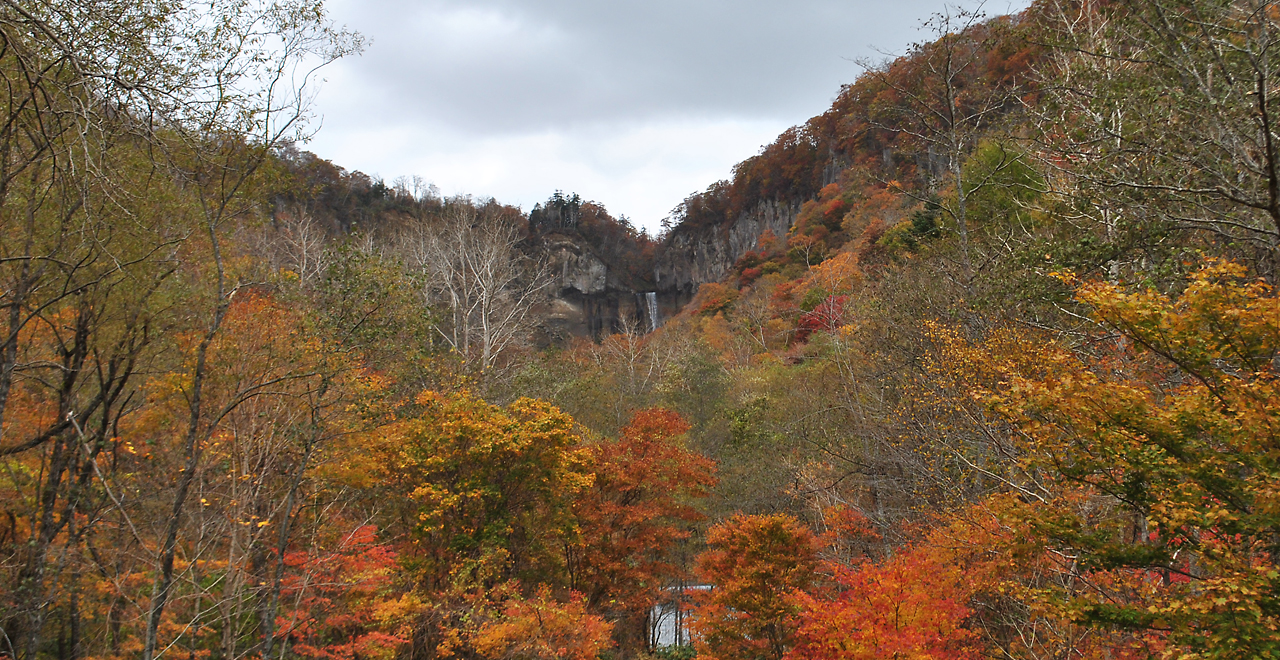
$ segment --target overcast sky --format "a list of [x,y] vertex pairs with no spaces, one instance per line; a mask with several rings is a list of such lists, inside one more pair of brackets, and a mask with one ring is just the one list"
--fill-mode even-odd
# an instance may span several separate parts
[[[842,84],[854,81],[864,60],[882,60],[929,36],[920,23],[953,2],[938,0],[645,0],[328,0],[332,19],[364,34],[371,41],[364,54],[329,66],[316,106],[323,122],[307,149],[344,167],[384,178],[418,175],[448,194],[487,196],[528,209],[557,190],[576,193],[653,230],[684,197],[730,175],[732,165],[754,154],[784,130],[826,110]],[[989,0],[983,8],[991,16],[1023,8],[1027,0]]]

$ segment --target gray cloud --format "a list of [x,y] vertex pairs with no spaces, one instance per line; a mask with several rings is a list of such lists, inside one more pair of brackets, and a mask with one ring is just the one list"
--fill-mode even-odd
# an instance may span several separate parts
[[843,0],[802,0],[792,1],[660,0],[617,2],[602,0],[365,0],[334,3],[336,18],[372,36],[373,44],[362,58],[343,64],[362,80],[371,111],[383,119],[406,121],[405,113],[474,133],[521,132],[586,123],[625,121],[677,115],[804,118],[830,101],[841,83],[853,80],[861,69],[852,60],[875,55],[872,45],[900,51],[915,37],[919,21],[942,7],[938,0],[902,0],[893,3]]
[[[489,196],[528,208],[557,189],[577,192],[651,228],[686,196],[729,174],[731,167],[787,128],[827,109],[843,83],[852,82],[861,70],[855,60],[882,58],[876,48],[900,53],[925,35],[918,30],[923,19],[944,8],[944,0],[790,0],[647,0],[326,0],[335,20],[363,33],[373,41],[362,56],[341,61],[325,71],[317,111],[324,116],[323,127],[308,148],[345,167],[387,177],[421,174],[447,192]],[[995,15],[1025,6],[1029,0],[989,0],[985,10]],[[971,8],[979,0],[960,0]]]

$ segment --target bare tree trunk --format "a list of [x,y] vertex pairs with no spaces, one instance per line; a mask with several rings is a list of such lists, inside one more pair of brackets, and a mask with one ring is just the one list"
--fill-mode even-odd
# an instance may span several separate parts
[[275,547],[275,559],[266,606],[262,609],[260,618],[261,640],[261,659],[270,660],[275,640],[275,621],[282,589],[285,570],[285,556],[291,536],[297,496],[302,484],[304,474],[309,465],[313,453],[320,443],[320,432],[313,408],[313,434],[300,461],[293,474],[283,509],[284,513]]
[[551,282],[545,263],[529,258],[520,251],[521,231],[515,221],[457,202],[442,220],[434,223],[422,220],[406,242],[411,248],[410,261],[426,275],[428,301],[448,310],[451,327],[436,326],[437,333],[464,359],[476,365],[472,370],[484,383],[492,379],[492,372],[510,348],[520,343],[529,329],[528,317],[540,294]]
[[210,328],[203,338],[198,348],[190,398],[188,427],[184,444],[185,459],[166,524],[159,560],[160,573],[153,585],[142,655],[143,660],[154,660],[159,627],[173,585],[173,573],[178,534],[188,493],[196,475],[202,451],[200,424],[203,410],[203,393],[207,372],[208,351],[220,327],[226,311],[225,298],[219,286],[217,308]]

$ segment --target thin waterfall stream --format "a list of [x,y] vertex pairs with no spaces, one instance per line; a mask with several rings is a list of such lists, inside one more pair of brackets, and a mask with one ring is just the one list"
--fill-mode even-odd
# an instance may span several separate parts
[[650,331],[655,331],[661,324],[661,319],[657,299],[656,292],[648,292],[644,293],[648,315],[650,323]]

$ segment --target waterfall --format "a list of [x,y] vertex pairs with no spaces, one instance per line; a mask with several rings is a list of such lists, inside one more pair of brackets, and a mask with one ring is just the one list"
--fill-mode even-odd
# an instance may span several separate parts
[[655,331],[661,324],[660,312],[658,306],[656,292],[645,292],[645,297],[650,325],[650,331]]

